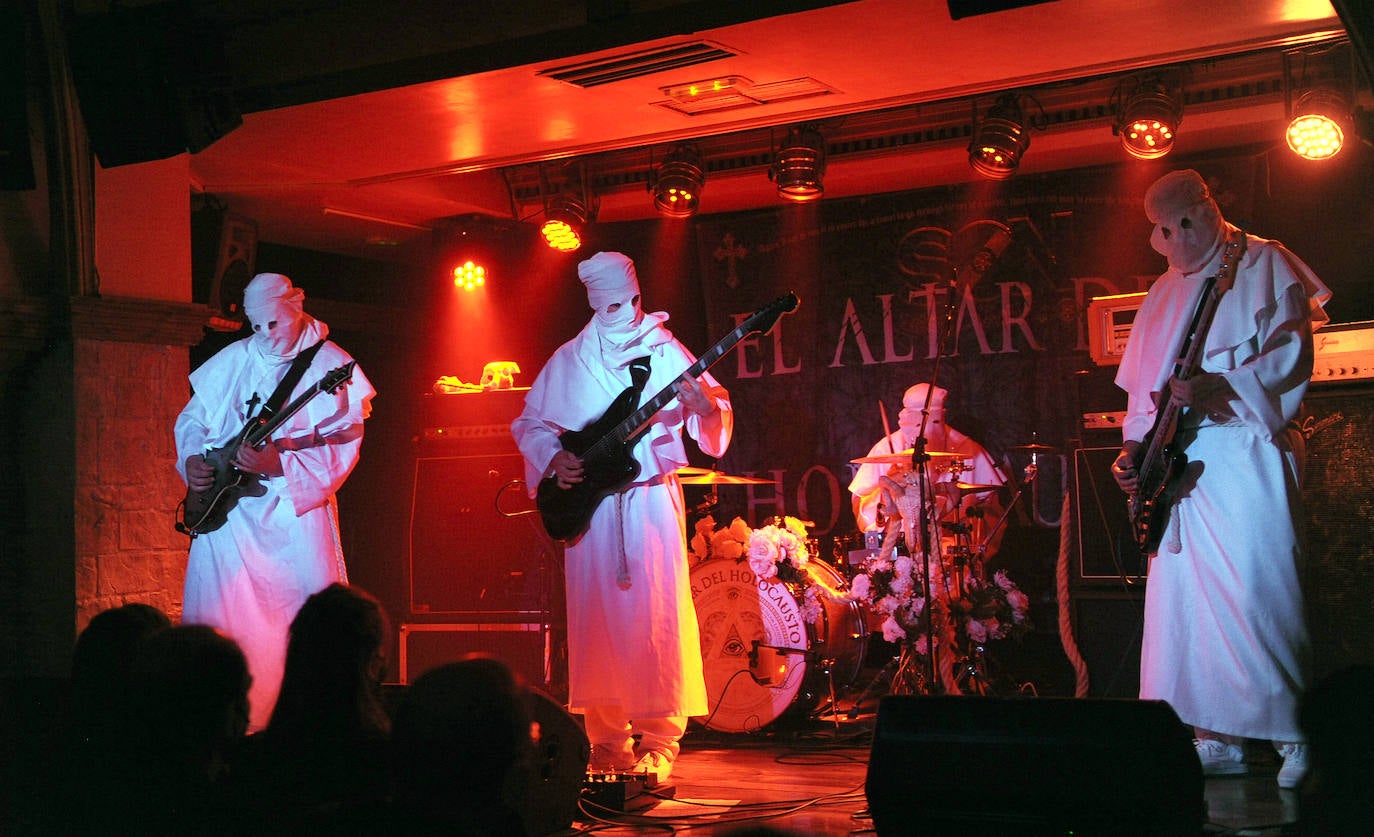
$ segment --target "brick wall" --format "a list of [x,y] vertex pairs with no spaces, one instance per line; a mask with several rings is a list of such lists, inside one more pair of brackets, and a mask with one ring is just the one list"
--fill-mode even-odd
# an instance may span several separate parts
[[96,613],[110,607],[134,601],[152,604],[179,620],[188,540],[174,529],[176,508],[186,491],[174,468],[175,452],[172,429],[176,417],[189,394],[187,347],[81,339],[76,346],[77,462],[75,491],[77,631]]

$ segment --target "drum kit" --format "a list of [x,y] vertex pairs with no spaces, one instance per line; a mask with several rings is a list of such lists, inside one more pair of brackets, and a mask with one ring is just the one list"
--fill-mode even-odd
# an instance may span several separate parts
[[[819,717],[828,711],[838,719],[837,695],[856,687],[865,662],[872,625],[866,607],[848,595],[853,573],[861,571],[864,559],[877,555],[877,543],[871,537],[861,550],[846,550],[854,539],[835,538],[834,565],[817,556],[814,538],[808,570],[813,581],[839,595],[818,595],[819,610],[809,621],[801,611],[809,604],[785,584],[757,577],[747,562],[715,558],[698,563],[690,572],[692,596],[699,621],[709,714],[701,723],[712,730],[730,733],[752,733],[780,720]],[[981,547],[1006,520],[1005,512],[980,543],[973,534],[985,521],[939,520],[941,552],[960,573],[984,573]],[[707,468],[685,467],[676,472],[682,486],[708,486],[711,497],[696,510],[713,509],[717,486],[776,484],[777,480],[727,474]],[[969,495],[983,496],[1002,489],[1002,485],[969,483],[958,478],[967,469],[961,454],[928,450],[933,473],[952,476],[947,481],[960,500]],[[911,464],[913,450],[855,458],[853,464]],[[973,693],[985,685],[980,661],[971,661],[959,684]],[[1049,445],[1015,445],[1008,450],[1038,454],[1055,452]],[[871,694],[881,671],[855,704]],[[895,675],[889,687],[895,692],[901,688]]]

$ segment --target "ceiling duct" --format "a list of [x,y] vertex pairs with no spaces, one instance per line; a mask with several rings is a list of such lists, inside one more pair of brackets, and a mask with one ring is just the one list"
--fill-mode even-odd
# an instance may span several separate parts
[[543,71],[539,75],[585,88],[642,77],[670,70],[674,70],[738,56],[736,52],[708,41],[696,41],[665,46],[661,48],[562,66]]

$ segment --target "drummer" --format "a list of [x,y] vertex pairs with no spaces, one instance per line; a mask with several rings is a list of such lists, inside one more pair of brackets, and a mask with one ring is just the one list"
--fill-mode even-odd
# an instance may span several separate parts
[[[945,423],[945,403],[948,390],[922,382],[906,390],[898,417],[898,429],[872,446],[868,457],[910,452],[922,430],[922,411],[928,409],[929,415],[925,423],[925,450],[932,455],[927,467],[936,501],[937,521],[944,523],[942,541],[956,539],[961,527],[967,527],[967,544],[975,548],[985,546],[985,556],[995,552],[1003,530],[999,530],[987,545],[983,541],[1002,516],[1001,488],[1007,480],[986,450],[977,441]],[[897,510],[882,507],[881,478],[910,468],[909,463],[863,463],[858,468],[849,486],[857,525],[862,532],[882,531],[879,519],[896,514]]]

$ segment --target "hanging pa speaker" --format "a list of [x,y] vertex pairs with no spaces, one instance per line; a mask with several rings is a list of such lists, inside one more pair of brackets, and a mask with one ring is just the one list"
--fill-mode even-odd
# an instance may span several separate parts
[[944,834],[1013,835],[1200,835],[1205,817],[1203,776],[1190,733],[1172,709],[1162,701],[1061,698],[1003,698],[956,696],[887,696],[880,701],[866,781],[867,800],[878,835]]
[[212,311],[211,327],[219,331],[238,331],[246,321],[242,306],[244,290],[254,274],[257,246],[257,226],[252,220],[226,211],[222,220],[215,271],[208,301]]

